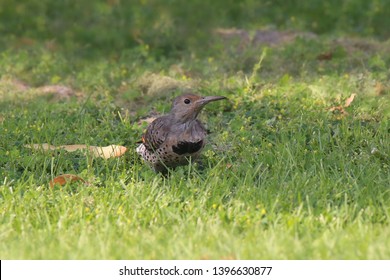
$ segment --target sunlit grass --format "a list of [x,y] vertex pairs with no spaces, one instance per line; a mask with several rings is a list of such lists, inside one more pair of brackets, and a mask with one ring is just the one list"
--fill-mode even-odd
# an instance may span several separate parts
[[[193,53],[182,52],[171,57],[164,57],[143,45],[129,49],[119,49],[114,57],[97,50],[84,56],[72,45],[62,45],[55,49],[40,41],[15,48],[13,39],[0,54],[0,218],[0,259],[390,259],[390,194],[389,71],[387,65],[390,60],[387,42],[368,42],[362,49],[353,42],[336,43],[333,37],[318,37],[313,39],[300,39],[264,50],[260,45],[239,51],[233,46],[212,46],[208,49],[199,48]],[[204,153],[202,166],[194,165],[178,168],[167,179],[157,175],[138,158],[135,148],[146,126],[140,119],[151,114],[168,112],[173,96],[179,94],[179,90],[170,92],[171,82],[175,85],[196,87],[203,95],[225,95],[230,100],[207,106],[201,116],[211,133]],[[124,156],[105,160],[78,152],[68,153],[64,151],[46,152],[32,150],[24,146],[33,143],[49,143],[54,145],[81,144],[104,146],[112,144],[127,146],[128,150]],[[76,183],[51,189],[48,182],[56,176],[67,173],[76,174],[85,179],[89,184]],[[61,84],[73,89],[74,94],[68,98],[40,92],[39,87],[50,84]],[[342,105],[353,92],[357,97],[344,111],[330,109]],[[333,57],[323,60],[318,57],[331,51]],[[145,77],[153,77],[155,89],[148,88],[153,81],[145,81]]]

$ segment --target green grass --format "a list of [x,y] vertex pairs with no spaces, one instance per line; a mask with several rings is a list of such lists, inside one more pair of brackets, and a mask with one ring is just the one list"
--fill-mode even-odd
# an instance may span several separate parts
[[[119,26],[117,33],[102,34],[103,43],[99,49],[99,28],[110,25],[103,19],[87,36],[75,27],[56,41],[46,41],[56,25],[24,33],[16,23],[7,23],[15,28],[14,34],[7,34],[0,51],[0,234],[0,259],[390,259],[390,124],[389,43],[372,38],[339,38],[340,30],[313,38],[299,39],[272,47],[254,46],[242,49],[208,33],[207,49],[180,37],[177,42],[186,42],[188,49],[166,49],[166,43],[125,44],[120,38],[126,28]],[[138,121],[152,112],[163,113],[169,111],[171,99],[181,91],[169,89],[178,85],[196,87],[201,94],[227,96],[230,100],[208,105],[201,116],[211,132],[203,158],[204,168],[189,166],[176,169],[168,179],[155,174],[139,158],[134,150],[147,124]],[[114,144],[127,146],[128,152],[122,157],[105,160],[80,153],[34,151],[24,146],[33,143],[107,145]],[[89,185],[75,183],[50,189],[47,183],[56,176],[65,173],[77,174],[88,181]],[[78,93],[68,99],[40,92],[39,87],[51,84],[62,84],[74,89]],[[358,94],[344,114],[329,108],[343,104],[352,93]],[[106,20],[115,17],[115,10],[105,10],[104,5],[96,4],[92,8],[105,11]],[[239,26],[243,18],[231,15],[225,17]],[[281,8],[276,5],[268,10],[271,19]],[[106,45],[106,36],[111,36],[115,50]],[[64,8],[64,22],[73,14]],[[329,52],[333,55],[330,60],[318,58]],[[42,21],[54,20],[46,14],[41,14]],[[346,4],[343,9],[363,13]],[[330,23],[325,20],[318,25],[324,29]],[[307,22],[294,27],[306,27],[311,19],[307,15]],[[167,10],[177,14],[183,7]],[[374,23],[368,35],[379,27]],[[22,25],[34,19],[25,17]],[[22,89],[20,80],[30,87]],[[90,39],[91,45],[82,45]]]

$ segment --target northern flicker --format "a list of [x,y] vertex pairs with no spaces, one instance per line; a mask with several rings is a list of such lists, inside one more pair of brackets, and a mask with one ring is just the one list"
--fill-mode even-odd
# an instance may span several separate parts
[[191,157],[193,159],[198,157],[205,144],[205,139],[207,132],[202,123],[197,119],[198,115],[204,106],[210,102],[227,98],[220,96],[209,96],[203,97],[193,94],[184,94],[174,99],[170,113],[154,120],[148,127],[142,138],[142,143],[136,149],[137,153],[148,163],[152,166],[155,171],[164,174],[168,173],[168,168],[175,168],[175,167],[188,164]]

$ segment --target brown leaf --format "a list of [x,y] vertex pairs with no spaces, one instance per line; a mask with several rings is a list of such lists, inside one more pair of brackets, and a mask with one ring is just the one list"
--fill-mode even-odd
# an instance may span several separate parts
[[57,184],[59,184],[61,186],[62,186],[69,182],[82,181],[80,182],[86,183],[86,181],[80,177],[76,175],[70,174],[64,174],[56,177],[48,183],[52,189]]
[[341,106],[336,106],[329,108],[330,113],[331,112],[338,111],[343,114],[347,112],[345,111],[343,106],[339,105]]
[[82,150],[87,150],[91,152],[95,157],[101,157],[106,159],[114,157],[119,157],[123,155],[127,150],[127,148],[123,146],[114,145],[110,145],[105,147],[94,146],[80,145],[67,145],[55,146],[45,143],[41,144],[37,144],[25,145],[25,147],[30,148],[37,150],[41,150],[45,151],[63,149],[69,152],[73,152],[79,150],[84,151]]
[[356,95],[354,92],[348,99],[346,99],[344,106],[344,108],[351,106],[350,105],[353,101]]
[[317,56],[317,60],[323,61],[326,60],[331,60],[333,57],[333,53],[331,52],[324,52],[326,53],[322,53]]
[[348,114],[347,113],[345,110],[345,108],[349,107],[353,101],[356,95],[354,92],[349,98],[347,98],[344,104],[345,105],[334,106],[328,109],[330,112],[334,112],[337,111],[344,115]]
[[17,40],[17,46],[20,47],[28,46],[32,46],[36,44],[36,41],[34,39],[27,37],[22,37]]

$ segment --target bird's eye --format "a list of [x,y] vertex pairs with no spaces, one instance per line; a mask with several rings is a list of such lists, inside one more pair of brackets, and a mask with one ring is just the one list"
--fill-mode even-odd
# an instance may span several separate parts
[[188,104],[192,101],[189,99],[185,99],[184,102],[186,104]]

